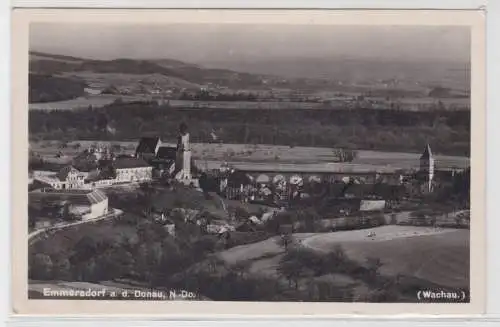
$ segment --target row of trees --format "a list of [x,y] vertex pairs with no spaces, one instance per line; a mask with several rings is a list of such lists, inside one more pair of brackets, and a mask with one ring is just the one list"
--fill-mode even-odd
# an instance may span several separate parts
[[258,100],[257,94],[249,93],[234,93],[230,94],[218,93],[213,93],[206,90],[201,90],[193,94],[184,92],[179,96],[179,100],[184,100],[207,101],[248,101],[253,102]]
[[[257,143],[297,146],[316,146],[389,150],[420,151],[428,143],[432,143],[435,151],[459,155],[468,153],[470,142],[470,111],[455,111],[417,112],[382,110],[314,110],[286,110],[240,109],[236,110],[203,108],[186,110],[181,108],[171,108],[167,110],[158,105],[143,103],[134,103],[124,104],[116,103],[100,109],[86,109],[70,111],[31,111],[29,122],[30,135],[48,139],[84,139],[125,140],[136,139],[147,133],[161,136],[164,140],[175,139],[179,123],[183,121],[189,122],[193,142],[208,142],[212,140],[212,130],[220,131],[218,136],[227,143]],[[111,123],[116,133],[107,133],[106,129]]]

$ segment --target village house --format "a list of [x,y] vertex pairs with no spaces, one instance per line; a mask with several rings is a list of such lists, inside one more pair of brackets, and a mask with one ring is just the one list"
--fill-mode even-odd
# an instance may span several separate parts
[[71,165],[63,168],[57,173],[50,173],[42,174],[34,172],[33,176],[34,182],[40,185],[53,188],[57,190],[62,189],[79,189],[84,188],[85,180],[88,174],[85,172],[81,172],[72,166]]
[[88,87],[86,88],[84,88],[84,92],[88,95],[98,95],[102,93],[102,90],[94,88]]
[[66,205],[69,213],[82,219],[94,219],[99,217],[108,213],[108,198],[101,190],[82,190],[72,189],[68,190],[40,189],[28,193],[28,202],[31,207],[41,206],[44,208],[53,208],[59,210]]
[[50,172],[33,172],[33,178],[36,188],[43,188],[50,187],[56,190],[73,189],[92,189],[102,187],[107,187],[117,183],[136,182],[150,181],[152,178],[152,173],[153,167],[143,160],[132,157],[118,157],[120,158],[104,159],[96,161],[79,161],[77,165],[81,170],[76,168],[72,165],[66,166],[56,173]]

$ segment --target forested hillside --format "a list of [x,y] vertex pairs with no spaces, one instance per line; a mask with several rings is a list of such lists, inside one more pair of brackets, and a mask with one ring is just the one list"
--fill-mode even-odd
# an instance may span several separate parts
[[85,83],[74,79],[47,75],[29,74],[29,103],[48,102],[59,101],[76,98],[84,94]]

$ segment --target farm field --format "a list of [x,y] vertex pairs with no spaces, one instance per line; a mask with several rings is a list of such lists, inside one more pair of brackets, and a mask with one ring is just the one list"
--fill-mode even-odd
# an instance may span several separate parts
[[[241,101],[206,101],[184,100],[175,100],[165,99],[164,103],[173,108],[206,108],[229,109],[314,109],[331,108],[320,103],[302,102],[295,102],[285,101],[279,102],[263,101],[259,102]],[[88,106],[101,107],[108,105],[118,99],[124,102],[143,101],[159,101],[162,97],[149,95],[115,95],[108,94],[104,95],[96,95],[80,97],[75,99],[62,101],[42,103],[29,103],[29,110],[72,110],[82,108],[87,108]]]
[[75,109],[86,108],[90,106],[95,107],[102,107],[109,104],[113,103],[116,99],[120,98],[124,102],[131,102],[135,101],[146,100],[144,97],[136,96],[126,96],[104,95],[100,95],[96,96],[86,96],[73,99],[69,100],[53,102],[37,103],[29,103],[29,110],[70,110]]
[[[90,106],[98,108],[108,105],[119,99],[124,102],[143,101],[159,101],[171,108],[200,108],[223,109],[267,109],[271,110],[290,109],[317,109],[334,110],[338,108],[344,108],[354,101],[352,100],[338,100],[332,97],[331,103],[311,102],[277,101],[209,101],[166,99],[160,101],[162,96],[148,94],[126,95],[100,94],[102,95],[89,95],[69,100],[41,103],[29,103],[29,110],[71,110],[83,108]],[[440,101],[447,108],[455,107],[460,108],[468,107],[470,104],[470,99],[454,98],[445,99],[423,98],[403,98],[396,101],[402,110],[422,110],[430,106],[437,106]],[[391,108],[390,103],[383,98],[373,97],[365,97],[364,101],[368,101],[368,109],[372,104],[374,110],[381,110]]]
[[[371,229],[315,234],[294,234],[295,239],[304,246],[314,250],[327,252],[332,251],[338,244],[342,247],[349,258],[358,261],[362,264],[369,258],[379,258],[383,264],[380,271],[382,275],[393,276],[400,274],[426,280],[447,287],[454,287],[469,288],[469,230],[439,229],[404,226],[384,226]],[[275,237],[264,241],[252,244],[239,246],[220,253],[220,258],[231,265],[241,261],[249,263],[249,271],[270,275],[277,275],[276,269],[284,252],[283,248],[279,247]],[[366,237],[371,232],[376,232],[376,237]]]
[[[309,147],[294,147],[270,145],[220,144],[195,143],[192,146],[192,154],[199,167],[211,169],[219,166],[222,160],[230,163],[242,169],[252,167],[262,169],[275,168],[276,164],[285,169],[304,169],[332,171],[341,169],[346,170],[386,170],[418,168],[420,153],[389,152],[366,150],[358,150],[358,157],[352,163],[335,163],[336,157],[331,148]],[[470,165],[470,159],[466,157],[435,155],[436,169],[465,168]],[[31,149],[43,156],[53,156],[61,150],[57,141],[30,142]],[[67,156],[74,155],[95,143],[95,141],[75,141],[70,143],[61,151]],[[138,142],[98,142],[102,144],[119,144],[125,153],[133,154]],[[81,146],[76,150],[73,146],[77,143]],[[175,145],[166,143],[163,145]],[[301,163],[301,167],[296,166]]]

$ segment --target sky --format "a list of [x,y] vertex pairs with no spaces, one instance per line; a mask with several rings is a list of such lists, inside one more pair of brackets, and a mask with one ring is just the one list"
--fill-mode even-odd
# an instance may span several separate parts
[[99,24],[37,23],[30,26],[30,50],[96,59],[132,58],[137,59],[159,59],[166,58],[201,64],[205,63],[225,61],[251,61],[299,58],[318,58],[322,59],[338,57],[420,61],[424,60],[469,61],[470,51],[470,35],[468,27],[404,26],[275,25],[203,24],[127,25],[119,24]]

